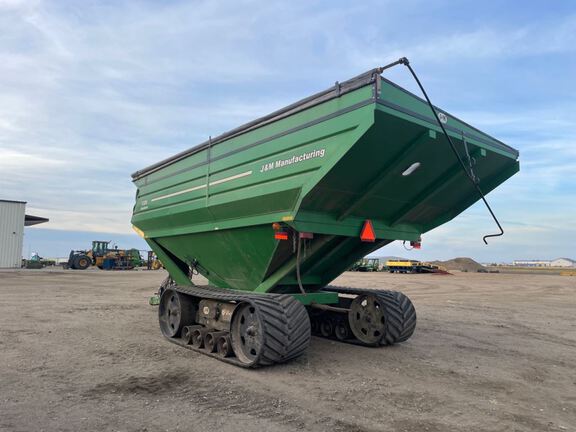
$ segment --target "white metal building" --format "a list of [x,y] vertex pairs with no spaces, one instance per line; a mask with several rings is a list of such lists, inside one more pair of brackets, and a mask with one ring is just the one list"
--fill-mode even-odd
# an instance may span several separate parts
[[550,267],[551,265],[551,261],[549,260],[514,260],[513,263],[514,266],[529,267]]
[[551,266],[554,267],[576,267],[576,263],[574,260],[567,258],[557,258],[551,262]]
[[24,214],[26,202],[18,201],[0,200],[0,268],[17,268],[21,267],[24,227],[49,221],[48,219]]
[[529,267],[576,267],[576,261],[568,258],[558,258],[554,260],[515,260],[513,263],[514,266]]

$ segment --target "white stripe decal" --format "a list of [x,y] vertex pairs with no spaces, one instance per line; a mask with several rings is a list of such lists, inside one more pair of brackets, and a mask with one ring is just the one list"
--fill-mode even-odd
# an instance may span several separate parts
[[229,181],[248,176],[252,174],[252,171],[249,171],[242,173],[232,176],[222,179],[214,181],[209,183],[210,186],[220,184]]
[[[201,189],[206,188],[206,184],[205,184],[176,192],[161,196],[156,197],[151,199],[152,202],[157,201],[176,196]],[[209,184],[210,186],[220,184],[247,176],[251,175],[253,171],[249,171],[232,176],[211,182]]]
[[205,188],[207,184],[203,184],[203,185],[198,186],[180,191],[165,195],[157,197],[151,199],[152,202],[176,196],[186,193]]

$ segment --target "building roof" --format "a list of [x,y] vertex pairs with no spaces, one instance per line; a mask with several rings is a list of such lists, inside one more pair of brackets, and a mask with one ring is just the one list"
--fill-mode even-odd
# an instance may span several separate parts
[[10,200],[0,199],[0,202],[14,203],[25,204],[27,203],[24,201],[20,201]]
[[[49,220],[48,218],[38,217],[40,216],[28,215],[26,213],[24,223],[25,226],[30,226],[48,222]],[[19,204],[25,204],[28,202],[22,201],[12,200],[0,199],[0,202]]]
[[38,224],[44,223],[50,221],[48,220],[50,219],[41,217],[30,215],[25,215],[25,226],[37,225]]
[[572,259],[563,257],[558,257],[560,258],[557,258],[551,261],[564,260],[566,260],[572,262],[572,263],[576,263],[576,261]]

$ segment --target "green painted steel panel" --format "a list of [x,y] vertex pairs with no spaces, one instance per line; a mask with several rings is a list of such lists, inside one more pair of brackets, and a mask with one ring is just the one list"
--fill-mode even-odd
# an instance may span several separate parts
[[[132,223],[143,235],[178,283],[189,283],[190,265],[204,275],[216,286],[250,291],[299,293],[296,276],[297,232],[313,233],[313,238],[304,240],[300,263],[302,283],[308,291],[318,291],[362,256],[395,240],[416,240],[425,232],[455,217],[480,198],[458,164],[429,107],[420,99],[371,71],[278,112],[134,174],[134,181],[138,189]],[[437,108],[462,157],[470,161],[484,191],[489,192],[519,170],[517,151]],[[359,235],[365,219],[372,219],[377,239],[374,243],[360,242]],[[272,223],[281,223],[289,234],[289,241],[275,240]],[[420,166],[408,177],[402,173],[416,162]]]

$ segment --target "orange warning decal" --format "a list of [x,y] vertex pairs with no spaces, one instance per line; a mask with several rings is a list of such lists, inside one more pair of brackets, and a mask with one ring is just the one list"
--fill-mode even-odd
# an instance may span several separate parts
[[376,238],[374,229],[371,220],[366,220],[364,223],[361,233],[360,237],[362,242],[374,242]]

